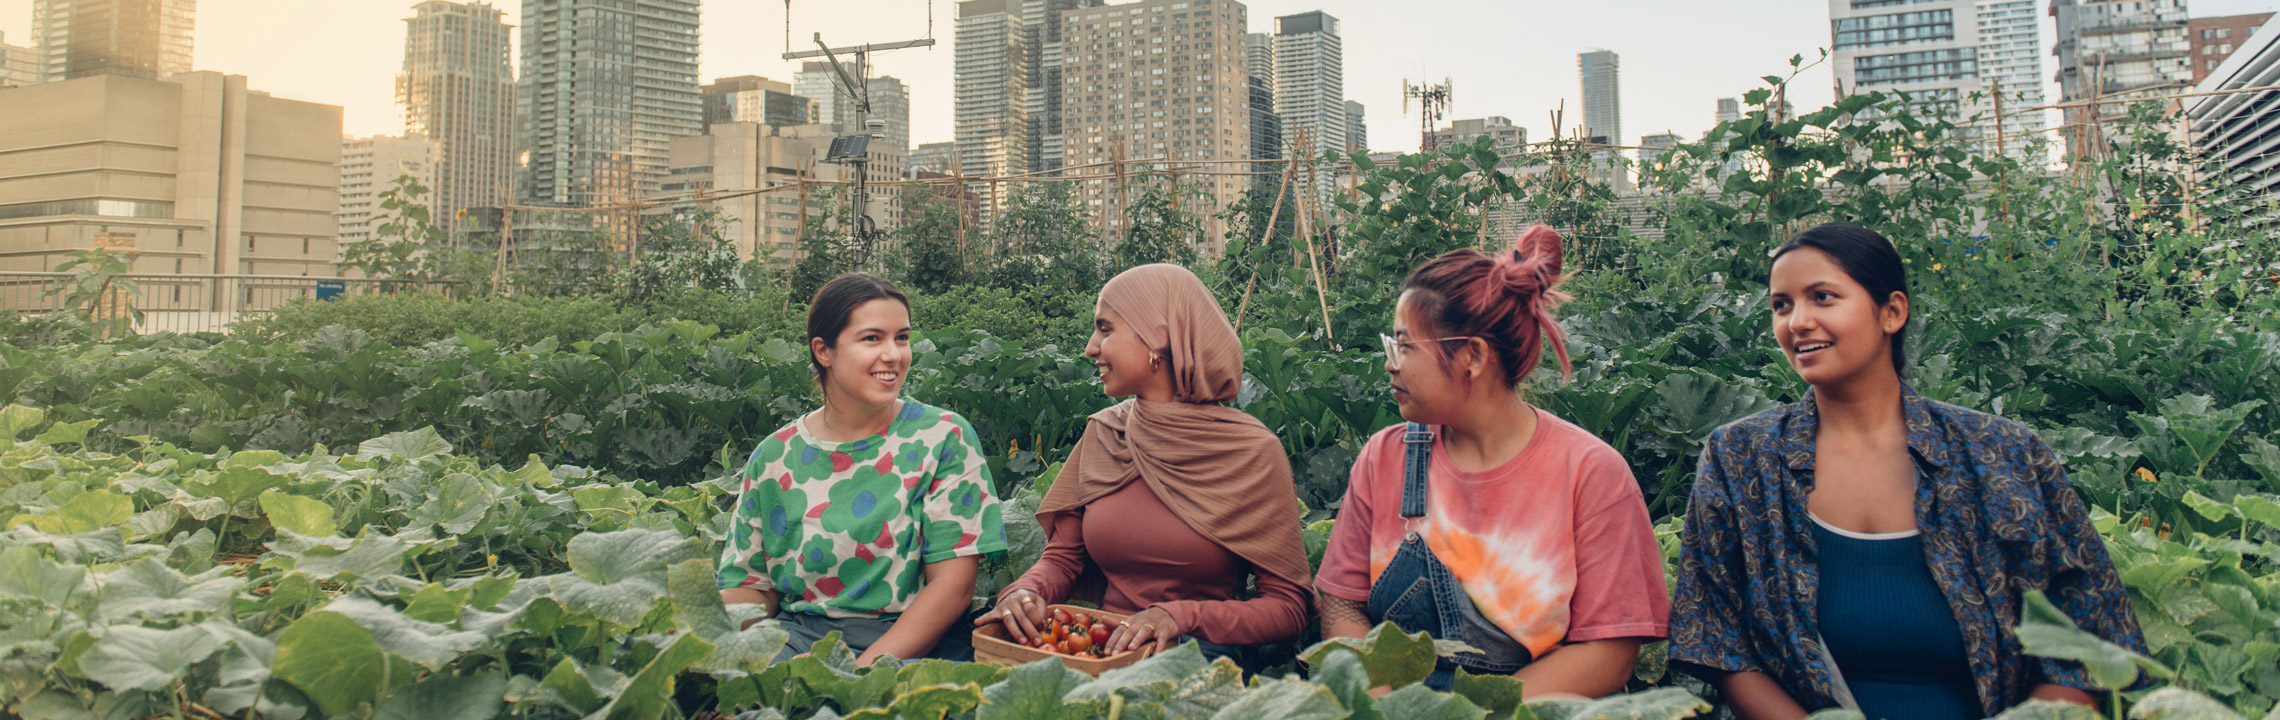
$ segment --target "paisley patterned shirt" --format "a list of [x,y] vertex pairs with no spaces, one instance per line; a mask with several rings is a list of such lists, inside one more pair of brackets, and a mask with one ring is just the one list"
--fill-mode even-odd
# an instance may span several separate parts
[[[2123,585],[2081,502],[2051,450],[2020,423],[1926,399],[1902,388],[1909,447],[1920,476],[1914,505],[1928,567],[1962,630],[1979,700],[1988,716],[2023,701],[2039,683],[2057,684],[2096,692],[2078,663],[2026,656],[2015,634],[2025,590],[2041,590],[2082,629],[2142,654],[2145,644]],[[1818,644],[1816,551],[1806,498],[1813,487],[1817,409],[1810,392],[1803,401],[1757,414],[1713,431],[1703,452],[1683,534],[1672,623],[1671,661],[1706,678],[1743,671],[1769,674],[1809,712],[1836,706],[1832,675]]]
[[994,495],[985,459],[971,425],[958,414],[906,399],[896,418],[878,434],[841,444],[819,440],[798,419],[767,437],[750,457],[718,572],[720,588],[748,587],[782,593],[784,610],[842,618],[874,617],[900,613],[923,586],[923,565],[959,557],[1001,552],[1006,548],[1001,505]]

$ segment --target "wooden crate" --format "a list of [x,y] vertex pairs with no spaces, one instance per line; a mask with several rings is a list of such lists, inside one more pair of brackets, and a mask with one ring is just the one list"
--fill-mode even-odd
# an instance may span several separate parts
[[[1156,644],[1151,643],[1138,649],[1099,659],[1085,659],[1025,646],[1009,640],[1001,623],[991,623],[974,629],[972,641],[976,662],[1015,666],[1050,657],[1057,659],[1065,666],[1096,677],[1105,671],[1131,665],[1151,655]],[[1116,621],[1120,625],[1127,620],[1126,616],[1094,609],[1067,605],[1048,605],[1047,613],[1056,608]]]

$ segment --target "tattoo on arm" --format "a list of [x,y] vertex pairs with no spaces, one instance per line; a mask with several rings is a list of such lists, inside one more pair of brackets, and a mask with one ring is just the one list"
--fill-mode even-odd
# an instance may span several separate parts
[[1369,625],[1365,606],[1361,603],[1318,592],[1318,605],[1321,609],[1322,621],[1325,627],[1337,623],[1353,623],[1363,625]]

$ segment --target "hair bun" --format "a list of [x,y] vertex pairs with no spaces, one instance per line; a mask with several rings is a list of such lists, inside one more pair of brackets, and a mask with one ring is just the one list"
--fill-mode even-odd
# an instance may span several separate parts
[[1539,224],[1531,227],[1517,238],[1511,250],[1497,254],[1487,277],[1495,288],[1528,296],[1543,295],[1559,282],[1562,263],[1562,241],[1557,232],[1546,226]]

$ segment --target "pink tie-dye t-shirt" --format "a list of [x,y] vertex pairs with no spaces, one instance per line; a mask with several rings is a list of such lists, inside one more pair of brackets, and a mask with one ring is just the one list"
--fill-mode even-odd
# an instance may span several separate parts
[[1478,472],[1461,471],[1450,459],[1437,433],[1430,465],[1427,512],[1422,519],[1401,518],[1405,426],[1397,425],[1377,433],[1362,449],[1315,581],[1319,590],[1332,596],[1366,604],[1371,588],[1413,527],[1464,587],[1482,614],[1539,657],[1562,643],[1626,637],[1659,638],[1668,636],[1669,601],[1661,556],[1641,493],[1626,463],[1610,446],[1573,424],[1538,409],[1539,427],[1527,446],[1503,466]]

